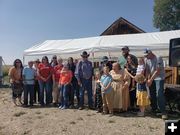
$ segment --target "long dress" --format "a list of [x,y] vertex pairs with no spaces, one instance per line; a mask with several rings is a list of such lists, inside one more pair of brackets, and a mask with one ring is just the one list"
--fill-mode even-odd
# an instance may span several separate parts
[[113,107],[115,111],[121,111],[119,110],[127,111],[128,108],[130,103],[129,100],[129,88],[127,87],[125,88],[123,87],[126,82],[128,82],[129,85],[130,80],[129,76],[125,73],[124,69],[122,69],[118,72],[120,73],[116,73],[112,70],[110,73],[112,77],[113,81],[112,80],[113,94],[114,95],[113,102]]

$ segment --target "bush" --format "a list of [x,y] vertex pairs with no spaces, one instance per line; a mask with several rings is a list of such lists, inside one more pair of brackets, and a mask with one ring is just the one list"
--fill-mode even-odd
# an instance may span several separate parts
[[4,66],[2,67],[3,71],[3,77],[4,77],[8,76],[9,70],[11,67],[12,66],[6,65],[8,66]]

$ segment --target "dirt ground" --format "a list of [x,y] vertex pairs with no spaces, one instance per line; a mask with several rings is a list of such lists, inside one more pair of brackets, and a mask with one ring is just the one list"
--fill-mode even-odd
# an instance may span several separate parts
[[115,116],[111,117],[97,113],[95,111],[86,109],[82,110],[73,109],[61,110],[57,108],[53,107],[46,107],[42,108],[37,105],[33,108],[29,108],[15,107],[11,100],[11,90],[8,88],[1,88],[0,91],[0,135],[163,135],[164,133],[165,125],[163,120],[159,118],[150,116],[142,117],[137,117],[136,114],[128,113],[121,113]]

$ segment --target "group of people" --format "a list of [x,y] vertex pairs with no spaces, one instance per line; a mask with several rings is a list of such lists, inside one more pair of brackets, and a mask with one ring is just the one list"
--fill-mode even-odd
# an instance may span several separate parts
[[[9,73],[12,90],[12,95],[14,104],[17,105],[16,99],[19,98],[19,103],[26,107],[27,105],[33,106],[34,103],[38,103],[42,106],[53,104],[61,109],[74,108],[76,103],[74,103],[75,97],[77,102],[76,107],[81,110],[84,109],[84,97],[85,91],[87,91],[88,103],[88,109],[95,109],[99,112],[112,115],[117,112],[125,112],[129,110],[136,111],[138,106],[139,108],[138,116],[144,116],[146,107],[151,105],[152,112],[156,113],[160,111],[163,119],[167,118],[165,107],[164,86],[165,73],[163,61],[161,57],[156,55],[148,48],[144,50],[144,57],[137,59],[137,57],[129,53],[130,51],[128,46],[124,46],[122,49],[122,55],[126,63],[122,65],[122,59],[113,63],[109,61],[107,56],[103,56],[101,65],[98,69],[94,70],[92,62],[88,60],[89,55],[85,50],[81,54],[82,59],[78,61],[74,61],[72,57],[69,57],[67,62],[63,62],[63,59],[54,55],[49,63],[48,56],[43,56],[41,63],[38,59],[35,61],[29,61],[27,66],[24,68],[20,59],[16,59],[14,62],[14,66],[10,69]],[[24,103],[21,102],[21,97],[24,90]],[[95,82],[95,87],[93,88],[92,82]]]

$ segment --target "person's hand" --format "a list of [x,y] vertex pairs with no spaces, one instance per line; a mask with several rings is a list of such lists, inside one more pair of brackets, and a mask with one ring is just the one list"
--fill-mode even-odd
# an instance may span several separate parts
[[96,81],[99,83],[102,81],[98,80]]
[[152,80],[150,79],[148,79],[147,84],[149,88],[152,84]]
[[78,85],[81,86],[82,86],[82,85],[81,81],[78,81]]
[[123,89],[127,89],[128,87],[128,82],[125,82],[123,86]]
[[20,83],[20,81],[19,80],[15,80],[15,83]]
[[147,95],[147,98],[150,99],[151,98],[150,95]]

